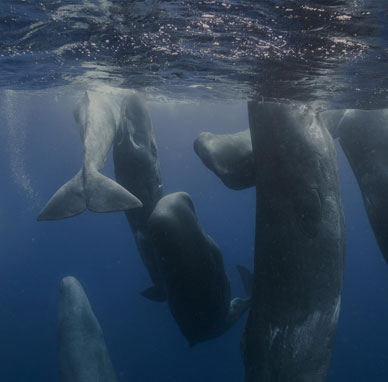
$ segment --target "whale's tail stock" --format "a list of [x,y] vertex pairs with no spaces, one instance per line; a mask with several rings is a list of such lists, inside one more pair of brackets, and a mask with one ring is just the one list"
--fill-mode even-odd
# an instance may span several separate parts
[[103,175],[95,169],[85,169],[83,168],[70,180],[57,190],[42,210],[38,216],[38,221],[47,220],[57,220],[74,216],[81,213],[86,209],[96,212],[111,212],[127,210],[142,207],[141,201],[128,191],[113,180]]

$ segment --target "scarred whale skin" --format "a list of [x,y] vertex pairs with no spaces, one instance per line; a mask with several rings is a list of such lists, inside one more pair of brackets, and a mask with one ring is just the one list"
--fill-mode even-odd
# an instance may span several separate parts
[[102,330],[93,312],[87,297],[81,285],[74,277],[68,276],[63,279],[60,284],[60,296],[58,322],[59,367],[59,382],[115,382],[117,381],[113,367],[106,347]]
[[120,118],[117,135],[115,140],[113,153],[116,179],[120,185],[140,199],[143,204],[143,208],[124,211],[135,238],[137,246],[143,262],[147,269],[154,285],[143,292],[144,296],[155,301],[166,301],[166,295],[148,229],[148,220],[156,204],[163,194],[161,175],[156,143],[150,115],[144,97],[139,93],[133,93],[124,98],[121,105]]
[[245,367],[247,382],[325,382],[329,366],[339,313],[343,278],[345,241],[344,219],[338,184],[336,154],[332,139],[327,130],[319,124],[313,113],[303,105],[290,105],[274,103],[252,102],[248,104],[249,117],[256,171],[256,190],[257,196],[254,282],[251,308],[241,344]]
[[361,190],[366,210],[377,241],[385,260],[388,262],[388,109],[367,111],[363,110],[347,110],[337,127],[340,144],[344,151],[352,168]]
[[255,172],[254,165],[254,160],[252,152],[252,147],[249,129],[243,131],[233,134],[218,135],[207,132],[202,132],[194,142],[194,149],[197,154],[205,165],[218,176],[227,187],[237,190],[255,186],[254,177]]
[[102,92],[92,91],[87,91],[82,99],[75,109],[74,114],[75,119],[80,128],[81,136],[84,148],[84,157],[83,166],[79,172],[56,192],[47,203],[38,216],[38,220],[57,220],[73,216],[81,213],[86,209],[96,212],[112,212],[142,207],[141,201],[113,180],[103,175],[99,171],[103,168],[106,158],[115,138],[117,128],[111,106],[107,99],[108,95]]
[[219,247],[209,235],[202,228],[195,213],[194,205],[189,195],[183,192],[178,192],[163,197],[157,204],[149,220],[151,233],[159,258],[161,272],[165,281],[168,301],[171,312],[181,331],[191,346],[203,341],[209,340],[222,334],[239,319],[249,306],[249,299],[234,298],[231,302],[231,291],[229,281],[224,269],[223,260]]

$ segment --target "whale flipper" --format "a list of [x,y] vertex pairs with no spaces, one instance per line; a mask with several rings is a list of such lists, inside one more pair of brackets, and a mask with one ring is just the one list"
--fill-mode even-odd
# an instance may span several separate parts
[[59,382],[117,382],[115,372],[108,353],[102,330],[94,314],[88,299],[80,283],[73,277],[66,277],[61,281],[60,288],[60,296],[58,322],[59,367]]
[[96,212],[110,212],[127,210],[142,207],[142,202],[123,187],[111,179],[103,175],[96,170],[93,169],[86,172],[85,180],[86,178],[86,186],[85,184],[87,199],[87,206],[89,210]]
[[227,317],[226,328],[229,328],[235,324],[250,307],[251,305],[251,298],[242,298],[236,297],[231,300],[229,308],[228,316]]
[[235,265],[240,275],[247,297],[248,298],[242,298],[236,297],[231,300],[226,324],[227,328],[231,327],[234,323],[238,321],[245,312],[250,308],[251,304],[251,298],[253,287],[253,275],[247,267],[240,265]]
[[253,276],[251,272],[247,267],[240,265],[236,265],[236,267],[240,275],[247,296],[251,296],[252,295],[253,283]]
[[144,297],[152,301],[157,302],[162,302],[166,301],[166,294],[164,290],[159,287],[152,285],[152,286],[142,291],[141,294]]
[[56,192],[41,211],[37,219],[38,221],[45,220],[56,220],[73,216],[82,213],[86,208],[86,204],[83,187],[82,176],[82,171],[79,171],[76,175],[59,189]]

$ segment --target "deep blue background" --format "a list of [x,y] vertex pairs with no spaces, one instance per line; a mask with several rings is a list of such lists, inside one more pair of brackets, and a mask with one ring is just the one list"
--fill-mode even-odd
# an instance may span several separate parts
[[[152,303],[138,294],[151,284],[138,255],[130,229],[122,213],[100,215],[87,212],[74,218],[55,222],[35,222],[39,210],[57,189],[77,172],[82,162],[82,146],[72,115],[73,101],[67,97],[54,95],[54,90],[42,95],[2,92],[0,103],[0,236],[0,381],[9,382],[57,381],[56,312],[59,280],[64,276],[73,275],[82,283],[103,329],[108,347],[120,381],[136,382],[195,381],[243,381],[243,370],[239,349],[239,341],[247,316],[221,338],[189,348],[171,316],[166,304]],[[254,238],[255,193],[253,189],[238,192],[229,190],[199,161],[192,148],[193,139],[202,131],[234,132],[248,127],[246,104],[166,104],[151,103],[150,107],[158,143],[165,192],[186,191],[191,194],[200,220],[205,229],[219,244],[223,252],[225,264],[235,296],[243,294],[243,289],[234,265],[240,263],[252,267]],[[339,157],[341,183],[347,228],[347,255],[341,316],[329,381],[388,381],[388,269],[379,251],[366,217],[358,187],[341,151]],[[112,162],[110,158],[103,173],[113,176]]]

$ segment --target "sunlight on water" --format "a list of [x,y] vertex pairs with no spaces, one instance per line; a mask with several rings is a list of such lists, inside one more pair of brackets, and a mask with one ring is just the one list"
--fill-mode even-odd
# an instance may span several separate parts
[[103,81],[110,85],[136,89],[149,88],[173,98],[180,98],[195,86],[196,93],[190,92],[192,98],[232,100],[260,97],[308,102],[312,100],[324,100],[333,108],[361,108],[374,109],[386,107],[388,101],[385,70],[388,54],[385,23],[388,7],[385,2],[363,1],[312,1],[307,4],[289,0],[279,2],[271,0],[257,2],[227,1],[137,1],[133,2],[100,0],[96,1],[79,0],[68,2],[51,1],[39,2],[6,0],[0,4],[0,28],[3,38],[0,42],[0,87],[16,89],[39,89],[69,84],[74,85],[87,84],[95,80]]

